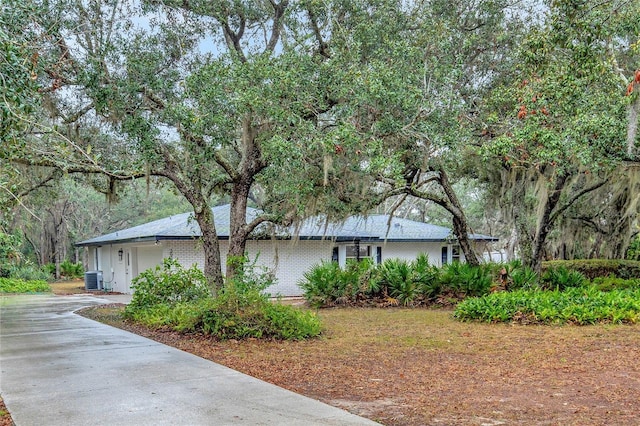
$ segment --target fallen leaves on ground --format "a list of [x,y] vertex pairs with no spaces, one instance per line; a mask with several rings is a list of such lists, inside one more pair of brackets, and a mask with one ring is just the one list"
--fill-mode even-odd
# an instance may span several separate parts
[[6,407],[2,398],[0,396],[0,426],[14,426],[10,413],[8,412]]
[[220,342],[206,335],[187,335],[174,332],[149,329],[120,321],[118,314],[120,306],[85,309],[83,315],[97,319],[106,318],[106,322],[211,360],[250,375],[388,425],[640,425],[640,335],[638,326],[523,326],[496,324],[459,323],[451,319],[451,311],[420,309],[333,309],[319,311],[326,328],[321,338],[299,342],[249,340]]

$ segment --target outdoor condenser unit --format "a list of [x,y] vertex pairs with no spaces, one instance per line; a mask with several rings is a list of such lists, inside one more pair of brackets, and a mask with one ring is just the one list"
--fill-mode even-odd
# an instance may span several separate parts
[[102,271],[86,271],[85,274],[85,290],[89,291],[90,290],[103,290],[103,275]]

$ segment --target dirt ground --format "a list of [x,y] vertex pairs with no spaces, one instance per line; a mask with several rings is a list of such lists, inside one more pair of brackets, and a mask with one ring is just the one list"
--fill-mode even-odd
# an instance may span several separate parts
[[606,325],[583,327],[520,326],[460,323],[452,320],[450,311],[417,309],[337,309],[319,311],[326,328],[322,338],[303,342],[285,342],[252,340],[219,342],[203,335],[184,335],[173,332],[153,330],[121,322],[118,315],[121,307],[113,306],[97,310],[93,308],[82,313],[224,365],[283,387],[388,425],[640,425],[640,328],[636,326],[616,326]]

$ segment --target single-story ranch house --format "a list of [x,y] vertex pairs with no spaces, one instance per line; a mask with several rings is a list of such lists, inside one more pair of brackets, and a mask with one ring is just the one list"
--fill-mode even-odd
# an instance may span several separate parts
[[[328,223],[322,218],[309,219],[298,229],[289,228],[275,232],[277,236],[267,235],[264,228],[256,230],[255,237],[247,243],[248,256],[252,261],[257,257],[257,265],[265,266],[274,272],[278,283],[266,290],[273,295],[294,296],[302,295],[298,283],[309,269],[322,261],[336,261],[343,267],[349,259],[372,258],[377,264],[389,258],[413,260],[421,253],[427,253],[432,264],[439,265],[464,259],[451,230],[447,228],[400,218],[383,215],[371,215],[366,217],[354,216],[340,223]],[[199,245],[200,229],[190,212],[169,217],[83,241],[76,245],[88,248],[88,270],[85,284],[88,289],[101,289],[130,294],[132,281],[140,272],[161,264],[165,258],[174,258],[187,268],[196,263],[201,269],[204,265],[204,255]],[[212,208],[219,238],[222,264],[226,264],[229,232],[229,204]],[[487,235],[471,234],[471,239],[481,253],[486,243],[498,240]],[[247,215],[250,220],[259,211],[249,208]]]

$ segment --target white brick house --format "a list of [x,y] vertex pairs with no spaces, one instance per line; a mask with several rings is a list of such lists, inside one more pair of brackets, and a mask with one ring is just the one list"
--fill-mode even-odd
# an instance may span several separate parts
[[[277,283],[266,291],[274,295],[295,296],[302,294],[298,284],[307,270],[323,261],[337,261],[343,267],[349,259],[369,257],[379,263],[389,258],[414,259],[421,253],[428,254],[430,261],[436,265],[464,259],[450,229],[405,219],[378,215],[373,215],[366,217],[351,217],[339,224],[328,224],[321,218],[308,219],[296,232],[290,229],[279,230],[274,235],[267,235],[264,228],[259,230],[255,238],[247,242],[247,253],[251,261],[257,257],[257,264],[265,267],[274,272]],[[187,268],[196,263],[201,269],[204,265],[204,257],[199,240],[200,232],[197,224],[189,212],[93,238],[76,244],[88,249],[88,276],[95,277],[98,287],[117,292],[132,293],[131,282],[139,273],[162,263],[164,258],[174,258]],[[219,238],[222,264],[226,264],[229,230],[229,205],[212,208]],[[470,237],[475,244],[481,245],[498,240],[486,235],[474,234]],[[248,217],[254,217],[258,211],[249,208]]]

